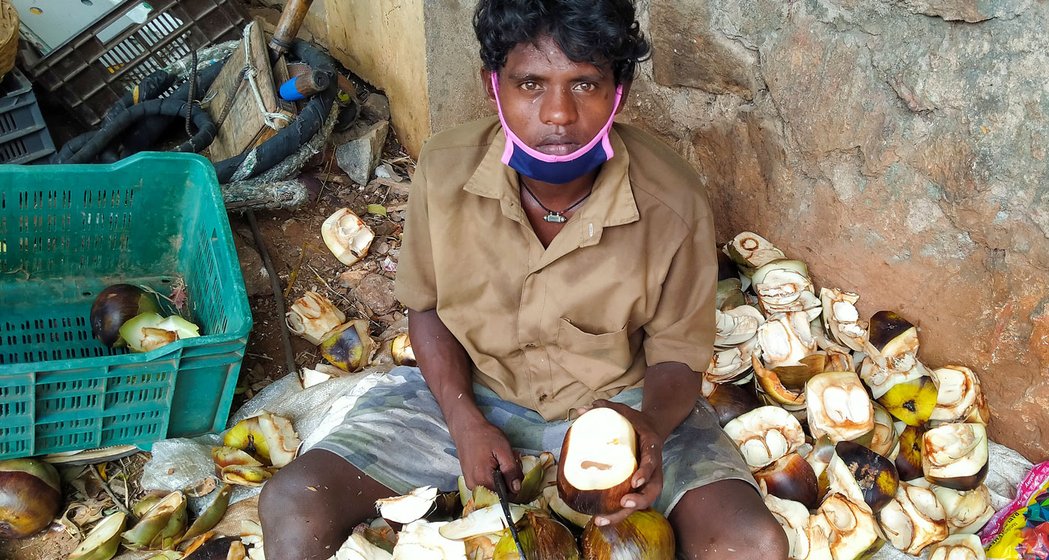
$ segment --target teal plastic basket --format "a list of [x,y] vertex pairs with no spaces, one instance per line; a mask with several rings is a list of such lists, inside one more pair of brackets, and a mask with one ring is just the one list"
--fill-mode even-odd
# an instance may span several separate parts
[[[140,154],[112,165],[0,166],[0,459],[121,445],[148,447],[151,442],[168,437],[191,436],[224,429],[252,322],[243,280],[213,165],[196,154]],[[92,337],[89,321],[90,306],[101,289],[120,282],[149,286],[165,295],[181,280],[188,289],[188,317],[201,326],[202,337],[178,341],[142,355],[109,349]]]

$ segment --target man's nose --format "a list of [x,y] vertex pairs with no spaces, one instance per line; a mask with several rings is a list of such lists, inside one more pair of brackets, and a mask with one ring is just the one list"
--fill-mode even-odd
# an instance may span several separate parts
[[545,95],[540,110],[540,118],[544,124],[559,126],[567,126],[575,122],[578,116],[575,100],[570,91],[560,88],[556,88]]

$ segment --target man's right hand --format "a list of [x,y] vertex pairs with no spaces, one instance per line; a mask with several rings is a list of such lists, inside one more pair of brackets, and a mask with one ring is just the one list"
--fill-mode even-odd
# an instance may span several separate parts
[[482,417],[468,421],[460,422],[455,426],[449,426],[452,437],[455,443],[463,474],[468,488],[473,489],[477,484],[494,490],[493,470],[497,468],[501,471],[509,489],[514,493],[518,492],[523,478],[519,459],[502,431]]
[[498,466],[512,492],[516,493],[520,486],[522,478],[519,462],[504,434],[487,420],[477,406],[474,395],[471,365],[466,351],[442,322],[436,311],[431,309],[424,311],[409,310],[409,334],[422,374],[441,409],[458,453],[461,466],[467,485],[470,489],[479,484],[494,490],[493,470]]

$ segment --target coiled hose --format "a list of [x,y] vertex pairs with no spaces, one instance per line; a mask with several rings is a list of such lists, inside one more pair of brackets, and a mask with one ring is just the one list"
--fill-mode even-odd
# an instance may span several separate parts
[[[107,115],[99,129],[81,135],[67,142],[56,158],[56,163],[84,163],[115,160],[152,147],[169,127],[178,120],[184,121],[190,108],[187,102],[190,85],[187,81],[163,99],[156,98],[173,85],[179,76],[159,70],[148,77],[131,92],[125,94]],[[336,66],[330,56],[307,42],[296,40],[292,45],[291,54],[317,71],[327,73],[331,78],[329,87],[309,100],[294,121],[258,147],[215,164],[219,182],[223,184],[255,177],[278,164],[294,153],[318,132],[329,115],[337,94]],[[193,110],[191,120],[196,131],[192,138],[176,147],[173,151],[200,152],[212,143],[219,130],[207,111]],[[196,102],[200,100],[221,72],[224,62],[208,66],[199,72],[196,79]]]

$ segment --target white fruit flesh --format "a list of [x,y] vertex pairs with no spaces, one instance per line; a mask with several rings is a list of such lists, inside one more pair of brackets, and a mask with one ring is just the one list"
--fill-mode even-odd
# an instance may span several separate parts
[[929,430],[923,436],[922,456],[923,470],[926,477],[946,479],[974,475],[982,469],[988,460],[988,446],[985,426],[979,424],[968,423],[964,424],[949,424]]
[[765,406],[741,415],[725,425],[724,430],[739,448],[741,453],[752,470],[756,471],[768,465],[789,453],[795,451],[804,441],[804,432],[798,420],[787,411],[782,408],[774,406]]
[[383,518],[389,521],[405,524],[414,522],[428,514],[433,507],[438,491],[435,487],[427,486],[412,490],[409,494],[377,500],[376,506]]
[[825,434],[833,441],[851,440],[869,432],[874,428],[874,413],[873,406],[858,376],[851,372],[829,372],[816,375],[806,383],[807,418],[813,437],[818,438]]
[[611,489],[620,484],[633,474],[637,467],[636,432],[627,419],[610,408],[594,408],[580,416],[571,426],[570,444],[562,459],[563,464],[563,475],[568,483],[579,491]]

